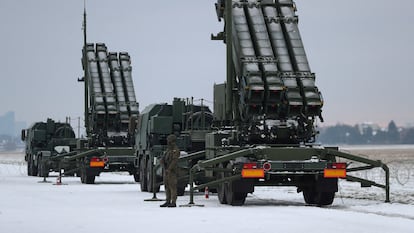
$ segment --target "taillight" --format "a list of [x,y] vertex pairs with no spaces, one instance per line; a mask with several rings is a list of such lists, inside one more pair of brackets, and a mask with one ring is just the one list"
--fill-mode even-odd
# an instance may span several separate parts
[[101,158],[97,157],[92,157],[90,160],[90,162],[98,162],[102,161]]
[[257,163],[244,163],[243,165],[243,169],[257,169],[258,168]]
[[324,177],[327,178],[346,178],[346,163],[330,163],[332,164],[328,164],[327,168],[325,169],[324,170]]
[[346,169],[346,163],[333,163],[329,166],[328,166],[329,168],[334,169]]

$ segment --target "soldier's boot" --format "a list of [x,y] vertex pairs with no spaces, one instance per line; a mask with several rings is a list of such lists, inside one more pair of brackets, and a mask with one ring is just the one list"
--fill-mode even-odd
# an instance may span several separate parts
[[172,203],[166,202],[163,204],[159,206],[162,207],[170,207],[168,206]]
[[170,208],[176,207],[176,203],[171,203],[167,206]]

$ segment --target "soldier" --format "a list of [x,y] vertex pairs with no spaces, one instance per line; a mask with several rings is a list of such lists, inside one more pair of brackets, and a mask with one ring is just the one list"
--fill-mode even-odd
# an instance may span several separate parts
[[178,171],[177,165],[180,154],[180,151],[176,144],[176,135],[169,135],[167,138],[168,147],[162,160],[160,161],[163,166],[164,170],[164,183],[166,194],[166,202],[159,207],[176,207],[177,191],[177,169]]

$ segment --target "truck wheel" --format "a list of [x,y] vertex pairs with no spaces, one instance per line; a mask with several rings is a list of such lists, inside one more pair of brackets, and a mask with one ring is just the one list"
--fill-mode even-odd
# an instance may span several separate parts
[[306,204],[308,204],[312,205],[316,204],[316,198],[317,192],[313,189],[310,188],[303,190],[303,196]]
[[84,174],[85,172],[84,173],[83,169],[80,170],[80,175],[81,183],[84,184],[86,180],[84,179],[86,179]]
[[95,182],[95,176],[89,176],[85,175],[85,183],[88,184],[94,184]]
[[[233,182],[229,182],[225,187],[225,195],[227,203],[228,204],[234,206],[242,206],[245,202],[246,196],[247,198],[247,193],[235,192],[234,193],[233,186]],[[229,163],[227,166],[227,168],[231,169],[232,167],[233,166]]]
[[38,175],[38,171],[37,166],[36,167],[33,161],[34,160],[31,160],[31,170],[32,176],[37,176]]
[[143,158],[142,160],[141,158],[140,163],[140,173],[139,171],[140,177],[140,187],[142,192],[149,190],[147,189],[146,172],[146,164]]
[[32,176],[32,165],[30,157],[29,158],[27,161],[27,174],[28,176]]
[[28,156],[27,165],[27,170],[28,176],[37,176],[37,168],[34,164],[33,159],[31,155]]
[[320,192],[318,196],[319,196],[319,199],[317,204],[320,206],[331,205],[333,203],[335,195],[335,192]]
[[41,158],[38,162],[38,176],[41,177],[48,177],[49,173],[48,169],[47,168],[43,162],[42,164]]
[[94,184],[95,182],[95,176],[93,175],[87,175],[87,172],[85,167],[81,167],[80,172],[81,183],[88,184]]
[[[148,192],[153,192],[153,179],[156,179],[156,175],[154,178],[152,172],[153,170],[152,163],[150,159],[148,159],[147,164],[146,170],[147,172],[147,188]],[[155,185],[155,192],[159,192],[160,188],[160,186],[156,184]],[[155,181],[156,183],[156,180]]]
[[312,205],[316,205],[321,206],[330,205],[333,203],[335,195],[335,192],[317,192],[316,190],[312,189],[305,189],[307,190],[303,190],[303,196],[306,203]]
[[134,179],[135,182],[139,182],[140,181],[140,177],[139,168],[137,170],[136,167],[133,171],[133,175]]
[[[226,196],[226,192],[225,192],[227,188],[225,186],[228,184],[226,183],[220,183],[218,186],[217,190],[219,202],[222,204],[227,204]],[[225,178],[225,173],[223,172],[219,172],[218,175],[218,179],[222,179]],[[224,168],[224,165],[220,163],[218,167],[219,168],[221,169]]]

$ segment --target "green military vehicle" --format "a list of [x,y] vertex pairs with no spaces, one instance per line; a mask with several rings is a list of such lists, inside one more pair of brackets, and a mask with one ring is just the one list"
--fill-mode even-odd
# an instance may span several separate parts
[[93,184],[96,177],[102,172],[125,171],[132,175],[137,172],[134,166],[135,152],[134,154],[135,127],[139,112],[131,74],[132,70],[130,57],[128,53],[124,52],[117,53],[109,52],[105,44],[101,43],[92,44],[86,42],[86,11],[84,17],[84,46],[82,52],[82,65],[84,72],[84,77],[77,80],[84,83],[86,139],[82,138],[76,139],[72,129],[68,124],[58,124],[50,120],[46,123],[35,123],[33,127],[26,132],[28,136],[26,140],[27,148],[26,159],[28,163],[28,174],[46,176],[43,172],[50,168],[65,167],[74,168],[69,171],[65,168],[64,175],[76,173],[81,179],[81,183]]
[[77,80],[84,83],[85,101],[84,100],[85,114],[85,124],[87,139],[79,140],[78,154],[72,157],[78,159],[81,179],[83,183],[93,184],[96,176],[103,172],[124,171],[128,172],[132,175],[136,173],[134,165],[134,145],[136,120],[139,114],[133,82],[131,62],[129,54],[125,52],[116,53],[112,52],[108,52],[106,45],[102,43],[87,43],[86,32],[86,13],[84,13],[84,46],[82,52],[82,65],[84,72],[84,78]]
[[36,176],[47,177],[51,171],[60,172],[60,170],[71,171],[71,173],[64,172],[67,175],[73,175],[73,171],[76,167],[76,164],[70,163],[61,164],[59,159],[60,155],[72,152],[76,149],[76,143],[75,134],[70,124],[65,123],[56,122],[48,118],[46,122],[36,122],[29,128],[25,130],[22,130],[22,135],[21,140],[26,141],[25,156],[25,161],[27,161],[27,174],[30,176]]
[[189,157],[187,154],[203,151],[205,147],[205,135],[212,130],[210,128],[213,119],[213,115],[207,106],[199,105],[194,105],[191,101],[175,98],[172,104],[154,104],[147,107],[141,112],[138,120],[135,149],[136,147],[136,156],[135,165],[138,172],[135,177],[140,183],[141,191],[158,192],[162,180],[163,172],[159,162],[163,155],[167,147],[167,136],[174,133],[177,137],[177,145],[180,149],[181,155],[179,162],[179,178],[177,186],[177,191],[178,195],[183,195],[188,182],[188,169],[200,159],[198,155]]
[[[217,187],[219,203],[233,205],[244,205],[248,193],[253,193],[256,186],[292,186],[297,187],[298,192],[302,192],[306,204],[331,205],[338,190],[338,178],[361,182],[363,186],[378,186],[386,189],[388,202],[389,198],[388,168],[384,164],[341,152],[336,148],[325,147],[315,144],[317,120],[323,121],[322,114],[323,98],[315,83],[315,74],[311,72],[298,27],[298,18],[295,13],[297,7],[292,0],[219,0],[216,4],[217,18],[225,21],[224,31],[211,38],[215,40],[223,40],[227,48],[227,78],[226,83],[214,85],[214,110],[216,131],[206,134],[206,143],[203,160],[198,161],[190,170],[190,204],[194,204],[193,191],[205,187]],[[351,176],[347,173],[375,167],[382,167],[386,172],[386,185]],[[193,187],[194,180],[201,173],[214,180]],[[365,163],[366,166],[350,168],[346,162],[338,162],[339,158]]]

